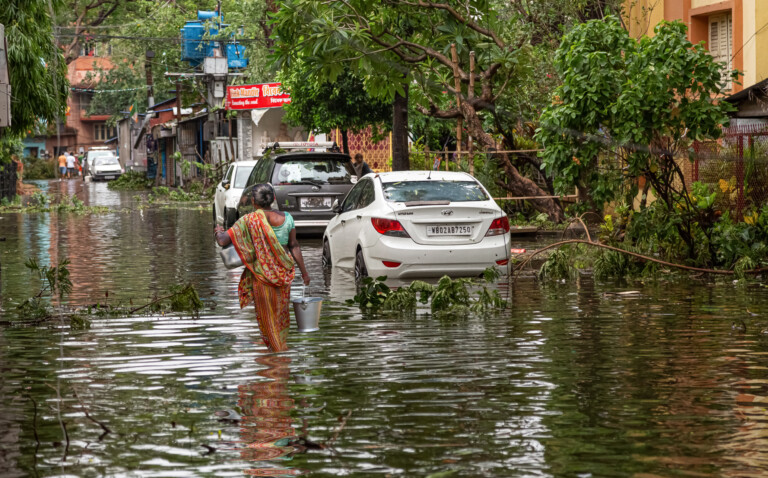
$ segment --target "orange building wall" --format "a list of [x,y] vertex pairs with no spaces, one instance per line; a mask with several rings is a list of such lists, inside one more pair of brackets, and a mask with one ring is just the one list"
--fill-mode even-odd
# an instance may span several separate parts
[[[744,41],[753,41],[752,38],[744,39],[744,15],[755,15],[756,12],[745,11],[744,0],[660,0],[653,2],[646,0],[628,0],[625,4],[625,20],[632,36],[637,37],[647,34],[651,35],[655,25],[662,20],[672,21],[679,20],[684,22],[689,27],[688,37],[691,42],[695,44],[708,41],[709,23],[709,17],[715,14],[730,11],[732,19],[732,68],[742,71],[748,68],[757,69],[757,64],[745,65],[744,50]],[[752,84],[745,84],[742,77],[739,84],[734,83],[731,92],[735,93]],[[768,1],[758,1],[756,9],[768,9]]]

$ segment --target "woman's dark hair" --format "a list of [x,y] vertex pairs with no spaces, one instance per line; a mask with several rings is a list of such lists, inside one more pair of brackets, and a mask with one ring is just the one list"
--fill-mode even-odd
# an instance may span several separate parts
[[251,191],[251,196],[257,206],[261,208],[269,208],[275,199],[275,194],[274,190],[271,185],[266,183],[254,185]]

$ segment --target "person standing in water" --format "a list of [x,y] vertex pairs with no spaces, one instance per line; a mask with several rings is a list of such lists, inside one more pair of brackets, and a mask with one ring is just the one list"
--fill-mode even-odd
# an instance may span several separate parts
[[233,244],[245,267],[239,283],[238,290],[241,309],[253,302],[262,338],[271,352],[280,352],[287,350],[286,343],[290,325],[289,305],[291,284],[295,276],[294,263],[298,265],[305,285],[310,285],[310,278],[304,263],[292,216],[288,212],[272,211],[271,206],[275,198],[274,190],[270,184],[256,184],[243,200],[252,201],[255,211],[242,217],[228,230],[219,225],[215,226],[214,233],[217,243],[222,247]]

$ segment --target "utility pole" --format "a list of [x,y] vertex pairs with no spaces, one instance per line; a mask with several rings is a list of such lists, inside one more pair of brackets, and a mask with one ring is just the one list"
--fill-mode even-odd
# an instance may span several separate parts
[[[176,147],[177,151],[181,151],[181,118],[182,116],[181,111],[182,107],[181,98],[181,82],[177,79],[175,84],[176,94]],[[184,181],[183,172],[180,176],[180,186],[184,187],[183,186]],[[175,159],[174,161],[173,169],[174,173],[175,178]]]
[[145,71],[148,99],[148,113],[151,111],[154,105],[153,86],[153,80],[151,66],[151,59],[155,57],[154,51],[150,50],[146,51]]

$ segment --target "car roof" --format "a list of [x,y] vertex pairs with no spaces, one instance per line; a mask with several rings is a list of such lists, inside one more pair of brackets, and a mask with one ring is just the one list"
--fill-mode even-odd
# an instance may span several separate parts
[[295,159],[320,160],[324,160],[333,159],[341,161],[352,161],[349,155],[341,153],[321,152],[314,152],[300,151],[298,152],[287,152],[281,153],[269,158],[274,160],[275,162],[280,163]]
[[236,161],[230,164],[232,164],[240,167],[245,166],[254,166],[259,162],[256,160],[247,160],[245,161]]
[[370,173],[374,176],[378,176],[382,182],[420,181],[426,180],[449,181],[477,181],[474,177],[464,172],[442,171],[433,171],[425,170],[423,171],[397,171],[377,173]]

